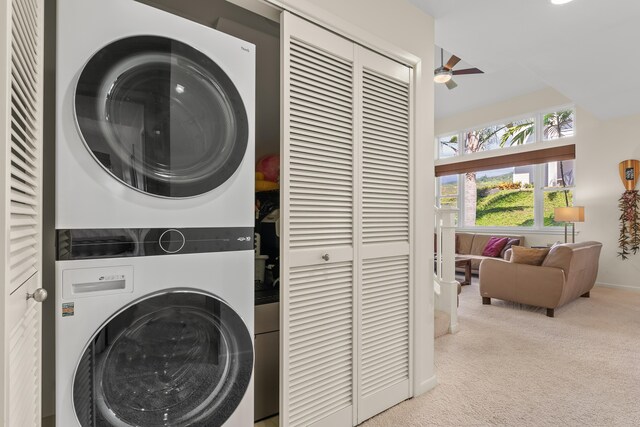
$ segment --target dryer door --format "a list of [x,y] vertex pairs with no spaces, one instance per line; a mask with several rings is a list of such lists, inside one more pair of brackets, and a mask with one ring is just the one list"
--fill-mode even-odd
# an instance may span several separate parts
[[218,187],[233,174],[240,164],[247,149],[249,132],[247,115],[243,101],[232,81],[212,59],[184,43],[167,38],[151,36],[139,36],[126,38],[107,45],[91,58],[80,75],[74,98],[76,119],[85,144],[98,162],[114,177],[132,188],[156,196],[175,198],[197,196]]
[[112,426],[220,426],[232,415],[242,400],[251,379],[253,363],[252,337],[239,315],[223,302],[210,296],[193,292],[177,291],[153,296],[130,306],[109,320],[94,336],[80,359],[73,381],[73,403],[78,420],[83,427]]

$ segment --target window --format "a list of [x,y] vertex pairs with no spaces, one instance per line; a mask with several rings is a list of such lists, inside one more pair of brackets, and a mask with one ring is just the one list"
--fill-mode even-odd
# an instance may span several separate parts
[[552,140],[566,137],[574,136],[574,128],[575,114],[573,109],[568,109],[547,113],[542,116],[543,132],[543,140]]
[[543,206],[544,212],[544,227],[559,226],[563,226],[564,223],[554,221],[554,208],[558,207],[573,206],[573,190],[561,190],[559,191],[544,191],[544,198]]
[[458,154],[458,135],[449,135],[451,136],[440,137],[438,140],[439,154],[439,158],[447,158],[455,156]]
[[[454,206],[460,209],[459,221],[465,228],[486,227],[499,228],[522,227],[533,229],[562,226],[554,220],[554,208],[572,205],[575,185],[575,147],[573,143],[542,145],[547,141],[573,136],[575,132],[575,111],[573,107],[562,107],[501,121],[490,125],[460,131],[437,137],[438,159],[448,159],[436,165],[438,206]],[[541,144],[532,150],[513,150],[509,152],[499,152],[506,148],[527,144]],[[493,152],[479,155],[482,152]]]
[[564,224],[555,221],[553,216],[554,214],[554,208],[558,207],[573,206],[573,199],[574,173],[575,160],[568,160],[548,163],[543,165],[543,171],[544,181],[542,190],[543,192],[544,227],[555,226],[561,226]]
[[515,119],[496,124],[466,130],[460,133],[445,135],[437,138],[438,154],[438,159],[447,159],[459,156],[466,156],[485,151],[498,150],[514,146],[543,142],[573,136],[575,131],[575,110],[570,107],[530,115],[529,117]]
[[574,174],[575,160],[566,160],[534,165],[519,166],[438,177],[438,199],[441,207],[450,206],[459,207],[461,211],[461,222],[465,228],[485,227],[500,228],[519,227],[538,228],[563,226],[554,220],[554,207],[573,206],[573,193],[575,182]]
[[439,201],[438,206],[443,207],[458,207],[459,184],[458,175],[451,175],[449,176],[445,176],[438,179],[438,187],[437,192]]
[[510,146],[526,144],[534,142],[535,126],[535,118],[530,118],[509,122],[509,123],[490,126],[479,129],[467,131],[465,134],[465,153],[469,154],[484,151],[499,149]]
[[534,166],[524,166],[485,171],[465,174],[464,207],[464,224],[468,227],[482,226],[497,227],[512,227],[525,226],[530,227],[534,225],[534,189],[533,182]]

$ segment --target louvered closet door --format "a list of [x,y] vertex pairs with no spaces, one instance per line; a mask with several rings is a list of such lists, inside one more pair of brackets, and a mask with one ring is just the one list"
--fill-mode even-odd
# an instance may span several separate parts
[[354,125],[353,44],[284,11],[282,20],[284,115],[281,182],[281,266],[281,426],[351,426],[353,413],[354,293],[353,259],[354,223]]
[[362,421],[410,397],[410,331],[410,278],[411,274],[410,243],[411,228],[410,205],[410,166],[411,153],[410,114],[411,106],[410,69],[391,60],[363,48],[358,51],[358,85],[360,94],[360,158],[361,162],[358,192],[361,196],[358,220],[361,225],[358,254],[360,301],[358,360],[358,422]]
[[41,304],[25,297],[40,286],[41,246],[41,204],[42,136],[43,24],[44,0],[9,0],[2,3],[0,17],[8,25],[3,25],[0,68],[1,96],[0,118],[3,137],[2,176],[1,188],[4,205],[1,213],[3,242],[1,254],[4,285],[2,298],[3,312],[3,370],[1,374],[4,399],[0,403],[4,426],[40,426],[41,338]]

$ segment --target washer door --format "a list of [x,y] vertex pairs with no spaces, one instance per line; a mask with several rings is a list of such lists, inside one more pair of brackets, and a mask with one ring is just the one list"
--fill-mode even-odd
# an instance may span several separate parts
[[248,146],[248,117],[240,95],[232,82],[222,69],[208,57],[195,49],[178,41],[161,37],[139,36],[119,40],[98,51],[88,62],[80,75],[75,94],[75,114],[83,140],[97,161],[118,180],[133,188],[151,195],[174,198],[197,196],[216,188],[228,179],[240,165]]
[[252,375],[253,359],[252,337],[241,318],[223,302],[208,295],[181,291],[157,295],[132,305],[108,321],[95,335],[81,358],[74,377],[73,388],[74,409],[82,427],[110,426],[220,426],[233,414],[245,394]]

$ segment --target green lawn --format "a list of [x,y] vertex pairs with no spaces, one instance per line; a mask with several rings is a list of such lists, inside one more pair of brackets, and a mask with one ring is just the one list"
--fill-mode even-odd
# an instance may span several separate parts
[[481,226],[532,226],[534,221],[534,195],[532,190],[529,189],[525,190],[504,190],[478,199],[476,213],[476,225]]
[[[507,227],[524,226],[534,226],[534,193],[532,188],[525,188],[518,190],[507,190],[495,191],[500,184],[511,182],[512,176],[505,175],[491,178],[484,177],[478,181],[478,189],[480,194],[494,193],[483,196],[477,198],[476,225],[481,226]],[[553,219],[554,208],[566,206],[565,196],[562,191],[544,193],[544,226],[562,226],[564,223],[556,223]],[[441,191],[442,198],[441,202],[443,206],[457,206],[458,188],[457,183],[442,184]],[[572,192],[568,191],[569,206],[572,206]]]
[[[532,189],[523,189],[521,190],[504,190],[482,197],[478,198],[476,218],[476,225],[481,226],[534,226],[534,194]],[[565,200],[563,192],[556,192],[552,193],[545,193],[544,200],[544,226],[553,226],[562,225],[562,223],[556,223],[553,219],[553,211],[555,207],[565,206]],[[572,204],[572,195],[569,191],[569,203]]]
[[[559,192],[545,193],[544,216],[544,226],[561,226],[565,223],[559,223],[554,221],[553,216],[555,206],[556,207],[562,207],[566,206],[566,202],[564,192],[558,191]],[[567,194],[569,206],[573,206],[573,195],[572,191],[568,191]]]

